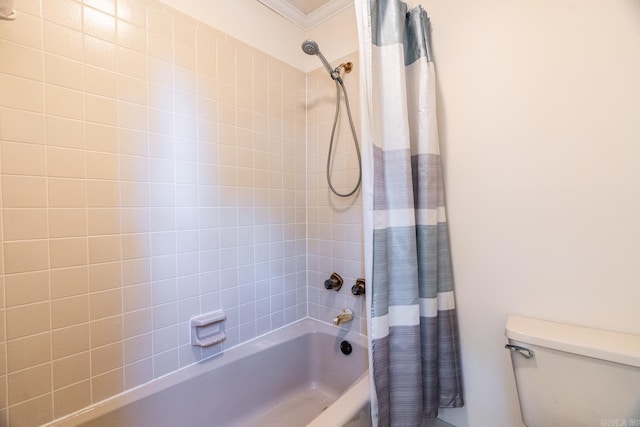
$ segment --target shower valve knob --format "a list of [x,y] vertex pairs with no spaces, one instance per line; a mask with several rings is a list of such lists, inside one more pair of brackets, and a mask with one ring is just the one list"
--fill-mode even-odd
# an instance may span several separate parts
[[340,290],[343,284],[343,279],[339,274],[334,272],[330,277],[330,278],[325,281],[324,284],[325,289],[329,290],[334,289],[332,290],[338,291]]
[[356,283],[352,286],[351,291],[354,296],[364,295],[365,293],[365,279],[363,278],[358,278],[357,280],[356,278]]

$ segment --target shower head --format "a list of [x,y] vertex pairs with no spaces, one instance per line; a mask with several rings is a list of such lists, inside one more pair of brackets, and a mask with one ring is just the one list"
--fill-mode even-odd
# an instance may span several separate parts
[[317,43],[313,40],[306,40],[301,45],[302,49],[306,54],[311,55],[316,55],[320,53],[320,51]]
[[308,39],[304,41],[301,46],[303,52],[309,55],[316,55],[321,61],[333,79],[337,79],[339,75],[332,69],[329,63],[320,51],[318,44],[313,40]]

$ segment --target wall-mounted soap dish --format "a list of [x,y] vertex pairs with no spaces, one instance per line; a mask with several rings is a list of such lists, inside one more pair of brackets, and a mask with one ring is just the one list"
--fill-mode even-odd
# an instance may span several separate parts
[[224,324],[226,317],[225,313],[222,311],[216,311],[197,316],[190,319],[191,329],[191,344],[194,346],[207,347],[220,342],[226,339]]

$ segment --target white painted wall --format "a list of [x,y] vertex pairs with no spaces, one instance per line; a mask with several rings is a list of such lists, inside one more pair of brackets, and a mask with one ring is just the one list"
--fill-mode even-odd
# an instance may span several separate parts
[[640,3],[636,0],[545,0],[527,3],[501,0],[447,2],[428,0],[421,1],[432,18],[435,56],[438,75],[441,132],[446,175],[447,202],[451,231],[467,403],[465,410],[444,411],[443,418],[460,427],[519,426],[520,418],[508,355],[504,348],[503,327],[508,314],[513,313],[593,327],[639,333],[640,269],[640,48]]

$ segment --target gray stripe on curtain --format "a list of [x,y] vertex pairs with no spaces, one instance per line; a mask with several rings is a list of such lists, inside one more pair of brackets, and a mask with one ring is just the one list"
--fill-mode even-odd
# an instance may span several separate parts
[[[392,150],[383,150],[379,147],[374,145],[373,150],[375,174],[374,178],[376,195],[374,209],[378,211],[382,210],[414,208],[421,209],[434,209],[438,207],[444,207],[444,187],[441,178],[442,172],[440,156],[432,153],[418,154],[411,156],[408,149]],[[406,172],[406,167],[410,160],[412,171],[412,182]],[[411,203],[410,188],[413,192],[413,206]],[[384,191],[390,188],[394,191]]]
[[371,7],[372,39],[373,44],[379,46],[384,46],[394,44],[402,43],[404,38],[405,28],[405,23],[407,11],[407,4],[402,2],[393,1],[389,2],[380,2],[376,0],[370,0]]
[[384,46],[403,43],[405,52],[405,65],[411,64],[421,57],[426,57],[428,61],[432,62],[430,34],[430,22],[425,11],[422,7],[417,7],[407,12],[407,4],[402,2],[378,2],[374,0],[370,0],[371,4],[377,5],[371,9],[372,31],[372,42],[377,46]]
[[[411,202],[412,198],[410,192],[413,185],[411,182],[411,176],[406,173],[406,166],[410,161],[410,151],[407,149],[382,151],[382,149],[374,145],[373,147],[374,165],[375,174],[374,179],[374,189],[376,196],[374,202],[374,209],[379,210],[413,208]],[[385,189],[393,189],[393,191],[388,191]]]
[[418,154],[411,157],[411,162],[413,181],[413,186],[414,206],[418,209],[433,209],[439,207],[444,207],[444,185],[442,179],[442,175],[441,160],[439,155],[430,153]]
[[416,229],[418,236],[418,255],[419,287],[420,298],[432,298],[436,297],[438,292],[446,292],[454,290],[454,285],[448,233],[448,228],[446,223],[439,223],[436,225],[418,225]]
[[416,257],[416,227],[393,227],[393,228],[374,230],[373,244],[374,248],[373,275],[376,285],[372,287],[372,301],[371,314],[375,317],[387,314],[389,305],[414,305],[419,303],[415,284],[418,276],[418,263]]
[[[422,389],[421,361],[418,353],[405,351],[406,348],[412,348],[420,345],[420,325],[414,326],[391,326],[388,337],[372,340],[372,349],[374,357],[379,361],[387,360],[387,363],[380,363],[374,367],[374,375],[379,374],[383,375],[383,381],[375,383],[379,403],[385,403],[379,406],[389,412],[379,413],[379,425],[386,426],[393,419],[393,425],[402,426],[415,426],[415,419],[421,419],[423,414],[423,395],[414,391]],[[395,396],[396,405],[389,405],[391,396]],[[376,367],[382,371],[376,372]],[[396,398],[402,396],[401,401]]]
[[451,339],[458,341],[458,330],[456,309],[438,311],[438,317],[420,317],[420,323],[421,337],[438,337],[437,341],[424,339],[421,341],[422,357],[422,371],[423,395],[424,415],[428,417],[437,417],[439,408],[451,408],[463,406],[464,402],[462,394],[463,387],[461,379],[459,354],[456,347],[450,345]]
[[430,22],[425,11],[420,7],[416,7],[408,12],[406,18],[407,36],[404,42],[405,66],[410,65],[421,57],[426,57],[428,62],[431,62],[430,33]]

